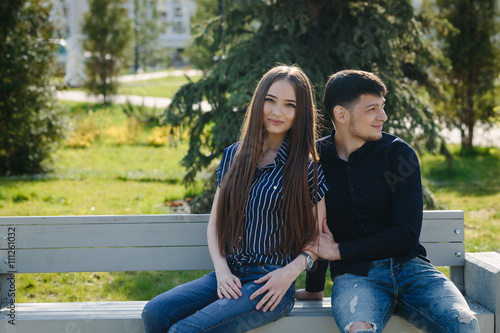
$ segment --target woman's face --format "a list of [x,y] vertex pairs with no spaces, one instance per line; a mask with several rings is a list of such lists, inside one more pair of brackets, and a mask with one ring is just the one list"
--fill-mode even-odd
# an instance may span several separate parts
[[266,95],[263,110],[263,126],[268,134],[283,135],[283,137],[292,126],[295,117],[296,107],[296,96],[294,87],[289,81],[281,79],[274,82],[269,89]]

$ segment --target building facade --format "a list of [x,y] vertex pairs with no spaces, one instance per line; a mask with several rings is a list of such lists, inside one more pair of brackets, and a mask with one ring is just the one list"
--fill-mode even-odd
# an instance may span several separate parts
[[[88,0],[51,0],[53,4],[52,13],[52,18],[58,35],[64,42],[66,49],[66,62],[65,81],[69,84],[75,86],[81,85],[84,81],[85,77],[84,68],[83,64],[84,60],[82,44],[83,37],[81,31],[85,13],[89,9]],[[165,31],[160,34],[158,42],[165,48],[178,49],[183,49],[189,42],[191,36],[190,25],[191,19],[196,9],[196,0],[156,0],[156,4],[160,20],[165,23]],[[130,16],[133,18],[133,0],[126,0],[125,6],[129,9]]]

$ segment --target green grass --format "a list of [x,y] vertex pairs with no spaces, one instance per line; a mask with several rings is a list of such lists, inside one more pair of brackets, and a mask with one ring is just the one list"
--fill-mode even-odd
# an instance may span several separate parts
[[[181,142],[176,146],[151,147],[147,145],[147,139],[153,130],[146,126],[141,130],[135,144],[119,145],[103,134],[108,127],[122,126],[127,119],[120,106],[113,105],[103,109],[92,104],[67,102],[73,125],[91,118],[90,128],[102,134],[89,148],[78,149],[65,147],[55,153],[52,171],[44,175],[0,178],[0,215],[5,216],[92,215],[153,214],[170,213],[164,202],[196,195],[199,189],[186,189],[182,183],[185,172],[179,163],[188,148],[187,142]],[[466,232],[466,251],[500,251],[500,153],[498,149],[482,149],[477,155],[460,155],[458,147],[450,147],[455,158],[453,169],[448,167],[443,156],[435,155],[421,155],[422,176],[438,200],[448,209],[465,210]],[[195,279],[207,271],[174,271],[170,272],[121,272],[42,274],[21,274],[16,277],[17,287],[16,302],[99,301],[147,300],[177,285]],[[123,86],[119,93],[165,97],[171,97],[180,84],[187,82],[185,78],[171,77],[162,79],[131,83]],[[296,288],[303,288],[305,284],[305,272],[296,281]],[[331,281],[327,278],[326,295],[330,295]]]
[[[176,91],[178,90],[179,86],[183,85],[189,82],[186,77],[166,77],[162,78],[150,80],[138,81],[126,83],[122,83],[118,90],[118,94],[131,95],[146,96],[159,97],[172,98]],[[199,80],[199,77],[191,77],[190,79],[195,82]]]
[[465,210],[465,231],[466,251],[474,252],[485,251],[500,251],[500,151],[494,148],[484,149],[475,155],[460,155],[458,147],[451,147],[455,158],[453,167],[449,169],[443,156],[426,155],[421,159],[422,173],[424,178],[438,200],[448,209]]
[[[63,149],[57,159],[57,172],[50,178],[41,180],[11,179],[0,179],[0,214],[5,215],[58,215],[89,214],[125,214],[164,213],[161,202],[176,187],[167,180],[176,174],[171,169],[176,169],[180,178],[183,173],[176,163],[184,153],[186,146],[155,149],[143,145],[114,147],[102,144],[87,150]],[[423,176],[434,192],[436,197],[449,209],[464,209],[466,218],[466,250],[474,252],[481,251],[500,251],[500,159],[493,149],[492,153],[475,156],[460,156],[456,151],[454,167],[449,170],[443,157],[434,155],[424,155],[421,159]],[[172,272],[157,272],[34,274],[18,275],[18,302],[141,300],[147,300],[174,286],[195,279],[207,271],[176,271]],[[123,180],[118,178],[130,172],[158,180]],[[305,273],[297,279],[296,288],[305,286]],[[327,277],[326,295],[330,295],[331,281]],[[134,162],[129,164],[130,156],[134,156]],[[185,193],[179,186],[180,197]],[[440,269],[447,274],[447,268]]]

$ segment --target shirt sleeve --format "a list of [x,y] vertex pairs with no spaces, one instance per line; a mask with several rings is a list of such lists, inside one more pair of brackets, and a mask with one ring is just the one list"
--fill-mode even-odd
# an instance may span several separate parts
[[390,227],[370,236],[340,243],[339,249],[342,261],[365,260],[376,260],[405,255],[417,249],[422,225],[423,211],[423,199],[420,167],[415,151],[409,146],[404,145],[402,149],[396,149],[390,157],[389,169],[383,175],[390,192],[388,199],[390,203]]
[[[312,204],[315,205],[315,203],[321,201],[330,187],[327,183],[325,177],[322,167],[319,163],[316,163],[318,171],[317,191],[315,190],[315,186],[314,167],[315,163],[310,162],[308,168],[308,178],[309,190]],[[317,196],[317,200],[315,200],[315,195]]]
[[238,143],[235,143],[224,150],[219,168],[216,170],[217,180],[217,186],[220,187],[222,180],[229,169],[233,161],[237,151],[238,151],[239,145]]

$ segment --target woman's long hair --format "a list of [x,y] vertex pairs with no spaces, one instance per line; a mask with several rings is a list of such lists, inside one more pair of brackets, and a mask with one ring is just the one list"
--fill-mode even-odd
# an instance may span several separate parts
[[222,255],[235,252],[240,248],[244,230],[244,213],[256,167],[262,149],[264,132],[263,125],[263,109],[266,95],[271,85],[278,80],[286,80],[294,86],[296,97],[296,109],[293,124],[287,135],[288,141],[288,158],[284,168],[282,181],[283,187],[283,200],[281,216],[283,228],[280,233],[280,243],[277,248],[271,250],[285,255],[291,253],[294,258],[306,244],[312,240],[317,231],[316,213],[313,212],[313,202],[316,207],[317,198],[311,199],[308,178],[308,164],[311,159],[314,163],[314,193],[317,193],[317,170],[318,156],[315,145],[316,131],[316,112],[312,88],[309,80],[302,70],[297,66],[288,66],[280,65],[269,70],[261,79],[258,84],[246,113],[244,123],[241,129],[240,138],[241,144],[232,164],[221,183],[217,209],[217,230],[218,244]]

